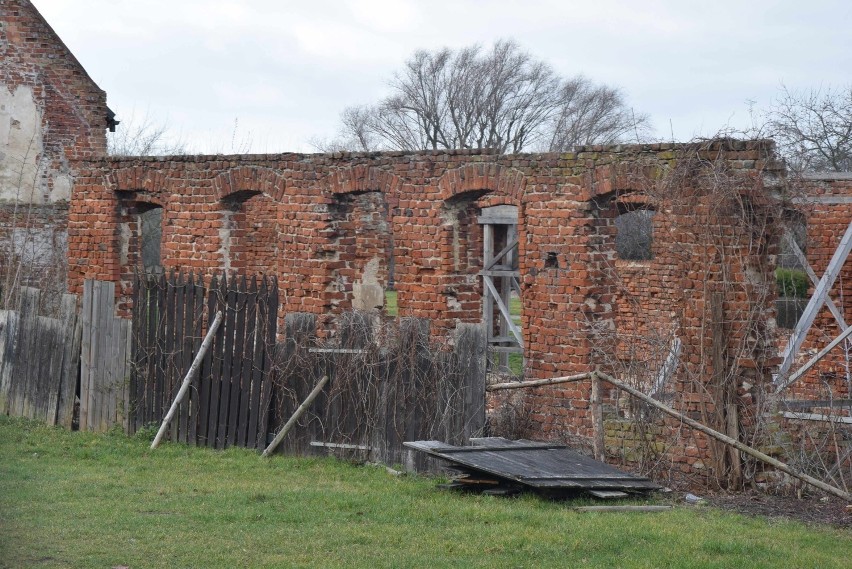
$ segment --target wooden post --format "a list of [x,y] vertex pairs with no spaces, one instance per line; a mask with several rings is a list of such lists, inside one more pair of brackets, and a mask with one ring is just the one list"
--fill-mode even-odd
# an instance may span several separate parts
[[301,416],[309,407],[322,390],[330,378],[326,374],[321,379],[312,391],[290,418],[281,430],[263,452],[261,455],[265,457],[270,455],[280,443],[286,435],[292,428]]
[[545,386],[584,380],[591,377],[591,373],[583,373],[575,375],[553,378],[539,380],[535,380],[519,382],[510,382],[493,384],[486,386],[486,391],[495,391],[509,389],[514,389]]
[[155,449],[159,444],[182,399],[185,395],[189,387],[190,382],[197,373],[200,367],[202,361],[222,320],[222,313],[220,310],[217,314],[206,335],[199,351],[196,355],[192,364],[184,379],[179,391],[166,415],[150,448]]
[[590,403],[593,425],[593,446],[594,456],[597,461],[605,461],[604,432],[602,406],[602,399],[600,387],[600,382],[595,372],[591,373],[591,399]]
[[846,500],[852,500],[852,496],[844,491],[805,474],[795,471],[786,464],[700,423],[655,400],[647,395],[621,382],[605,373],[599,371],[595,374],[607,382],[652,406],[677,419],[699,431],[736,448],[741,451],[815,487]]

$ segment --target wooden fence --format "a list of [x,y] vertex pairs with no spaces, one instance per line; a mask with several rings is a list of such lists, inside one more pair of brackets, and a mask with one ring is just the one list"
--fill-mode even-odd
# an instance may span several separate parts
[[0,413],[40,420],[52,425],[61,425],[71,429],[75,400],[75,392],[79,360],[81,328],[77,313],[77,298],[72,295],[63,295],[58,319],[38,315],[39,289],[21,286],[18,311],[0,310]]
[[79,417],[79,430],[103,432],[115,425],[126,427],[129,402],[128,384],[130,368],[131,324],[129,320],[115,317],[115,283],[87,280],[84,284],[82,316],[82,342],[80,354]]
[[431,343],[428,320],[412,319],[381,323],[378,314],[348,313],[340,316],[329,339],[316,338],[316,316],[298,313],[285,315],[284,341],[277,344],[278,290],[275,278],[218,277],[206,286],[199,276],[175,273],[136,279],[133,322],[115,317],[115,284],[86,280],[81,313],[78,317],[76,297],[65,295],[59,320],[36,315],[39,295],[37,289],[22,288],[19,311],[0,311],[0,412],[34,418],[70,427],[79,395],[79,429],[99,432],[121,424],[130,433],[161,421],[198,350],[209,321],[221,310],[225,316],[200,371],[169,429],[170,440],[218,448],[236,446],[263,448],[324,375],[331,381],[280,446],[282,452],[309,454],[332,452],[414,467],[424,465],[413,461],[401,442],[418,439],[438,439],[457,445],[482,432],[485,422],[485,337],[481,325],[461,325],[450,345]]
[[285,320],[286,342],[279,347],[273,420],[275,432],[285,422],[321,377],[328,376],[331,381],[282,444],[283,452],[302,454],[333,453],[350,457],[365,458],[390,464],[401,464],[412,471],[428,468],[429,459],[415,455],[401,445],[405,440],[440,440],[453,444],[467,444],[471,436],[482,436],[485,425],[485,331],[480,325],[462,324],[456,331],[451,345],[437,345],[430,340],[430,325],[428,320],[410,318],[378,325],[374,316],[367,313],[347,313],[338,318],[336,338],[321,343],[314,337],[315,315],[290,313]]
[[379,325],[375,315],[351,313],[340,316],[333,339],[320,342],[315,336],[316,316],[307,314],[286,314],[284,340],[277,345],[278,293],[275,279],[215,278],[208,289],[193,275],[172,274],[138,281],[135,290],[133,361],[130,377],[130,432],[161,421],[198,349],[208,324],[220,309],[226,317],[169,431],[171,440],[218,448],[233,446],[263,448],[322,376],[328,375],[331,382],[280,447],[283,452],[306,454],[334,451],[414,466],[402,444],[404,440],[438,438],[458,445],[482,431],[485,421],[485,343],[482,328],[473,324],[460,327],[451,350],[430,344],[428,320],[404,319],[398,324]]
[[197,377],[171,425],[170,440],[221,448],[232,445],[254,447],[264,444],[268,427],[268,413],[272,390],[272,356],[277,328],[278,290],[275,278],[214,278],[206,289],[200,277],[177,272],[157,278],[136,278],[133,323],[134,336],[132,372],[130,376],[131,410],[128,431],[132,433],[144,426],[160,422],[172,401],[186,372],[199,349],[207,325],[218,311],[223,311],[224,318]]

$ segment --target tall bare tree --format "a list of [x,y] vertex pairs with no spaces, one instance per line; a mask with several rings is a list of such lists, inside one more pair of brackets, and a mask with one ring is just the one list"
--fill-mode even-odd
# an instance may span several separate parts
[[631,113],[618,89],[598,85],[581,76],[565,79],[559,76],[544,62],[536,60],[512,41],[500,40],[487,50],[477,45],[454,50],[417,51],[394,76],[390,84],[391,94],[374,105],[349,107],[342,113],[340,136],[334,141],[313,141],[314,146],[324,151],[345,149],[366,151],[388,149],[496,148],[503,152],[519,152],[525,149],[563,150],[577,144],[609,143],[648,132],[648,116]]
[[783,86],[781,95],[768,110],[769,134],[774,137],[792,169],[802,171],[827,171],[852,172],[852,84],[842,88],[811,89],[804,91],[792,91]]

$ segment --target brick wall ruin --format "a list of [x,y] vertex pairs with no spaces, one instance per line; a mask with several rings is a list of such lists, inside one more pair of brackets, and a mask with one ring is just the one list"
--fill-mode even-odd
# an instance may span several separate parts
[[[331,316],[346,310],[380,308],[392,265],[400,316],[431,318],[434,334],[443,335],[461,322],[479,322],[482,317],[481,296],[482,234],[475,217],[482,208],[500,205],[517,206],[525,376],[530,379],[581,373],[600,366],[649,388],[676,337],[683,347],[676,372],[661,387],[673,405],[708,423],[724,422],[724,402],[751,410],[755,389],[768,381],[775,354],[768,328],[774,299],[773,258],[778,208],[765,184],[778,174],[770,143],[722,141],[703,145],[658,145],[580,148],[576,153],[501,156],[487,151],[449,151],[373,154],[214,156],[94,160],[80,165],[69,217],[69,287],[78,293],[86,277],[118,282],[123,311],[128,309],[133,271],[139,266],[141,214],[156,208],[162,212],[160,264],[166,269],[185,267],[208,276],[220,270],[271,273],[279,279],[284,312],[302,311],[320,315],[320,333],[334,334],[325,326]],[[539,437],[589,437],[589,384],[579,383],[530,390],[526,404]],[[713,464],[713,446],[705,439],[660,419],[669,436],[663,450],[676,471],[705,478],[725,465]],[[618,259],[619,214],[636,209],[654,210],[652,256],[645,260]],[[615,418],[631,414],[612,392],[605,403]],[[744,429],[749,429],[749,411],[738,418]]]
[[74,175],[73,162],[105,154],[107,119],[106,95],[89,77],[74,57],[29,1],[23,0],[4,0],[0,5],[0,154],[0,266],[3,277],[0,286],[12,290],[18,285],[36,283],[62,291],[65,287],[65,247],[68,207]]

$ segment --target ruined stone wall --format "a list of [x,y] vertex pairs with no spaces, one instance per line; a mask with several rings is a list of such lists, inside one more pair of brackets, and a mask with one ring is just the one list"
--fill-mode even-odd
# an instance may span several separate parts
[[[16,261],[26,249],[44,249],[46,231],[57,236],[64,243],[68,208],[74,172],[72,162],[105,154],[107,118],[106,96],[88,76],[85,71],[28,0],[4,0],[0,5],[0,149],[0,260],[7,278],[12,266],[22,280],[5,278],[7,287],[38,283],[46,265],[22,266]],[[64,250],[37,254],[36,260],[56,256],[64,259]],[[64,281],[64,272],[59,276]]]
[[[302,311],[319,314],[322,329],[329,316],[351,308],[379,308],[393,262],[400,317],[430,318],[434,335],[444,335],[461,322],[480,322],[482,236],[476,217],[483,206],[518,206],[519,257],[522,280],[522,325],[527,379],[582,373],[600,366],[620,374],[624,345],[656,328],[667,338],[675,331],[684,344],[684,372],[671,380],[674,406],[699,416],[708,405],[704,355],[716,341],[724,353],[724,370],[736,386],[767,379],[765,346],[759,342],[741,346],[752,321],[740,313],[764,314],[772,299],[741,293],[745,286],[768,286],[750,274],[765,275],[771,238],[742,225],[742,203],[763,219],[771,211],[761,173],[774,165],[763,160],[772,150],[765,143],[728,141],[702,147],[663,145],[583,148],[574,153],[502,156],[488,152],[454,151],[373,154],[216,156],[95,160],[80,165],[69,221],[70,290],[79,292],[86,277],[115,281],[126,312],[135,260],[133,218],[140,207],[163,207],[162,265],[166,268],[189,268],[208,276],[226,269],[277,275],[285,312]],[[526,401],[539,438],[588,437],[592,432],[588,414],[589,384],[577,383],[529,390]],[[624,264],[615,257],[613,205],[635,195],[655,200],[657,232],[654,260],[645,264]],[[719,200],[696,173],[672,180],[683,150],[702,154],[696,172],[721,163],[732,182],[727,199]],[[690,440],[665,446],[682,459],[683,469],[703,476],[709,468],[697,463],[708,456],[707,444]],[[721,293],[725,329],[717,338],[704,322],[710,310],[709,293]],[[661,198],[665,183],[684,192],[681,201]],[[712,243],[701,237],[705,227],[717,228]],[[680,437],[677,426],[668,425],[671,436]]]

